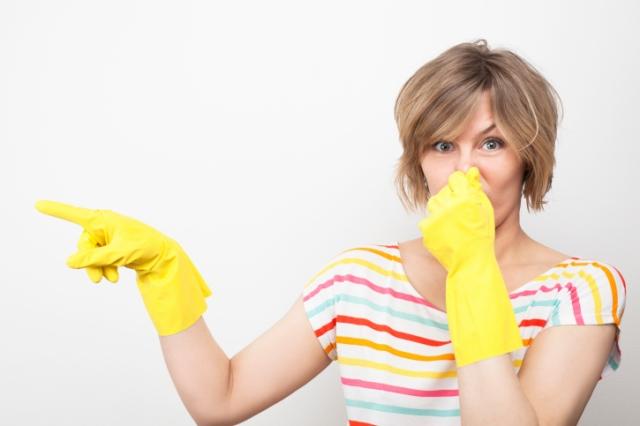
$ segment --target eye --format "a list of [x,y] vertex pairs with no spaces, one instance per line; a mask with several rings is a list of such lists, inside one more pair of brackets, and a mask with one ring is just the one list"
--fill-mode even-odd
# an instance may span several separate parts
[[440,141],[436,142],[432,145],[432,146],[436,151],[443,152],[450,150],[451,149],[440,149],[437,147],[441,146],[440,147],[444,145],[445,146],[450,146],[451,144],[450,142]]
[[487,146],[494,147],[489,149],[489,151],[493,151],[504,146],[504,142],[502,140],[495,138],[490,138],[486,140],[485,140],[483,144],[483,146]]
[[[505,143],[499,138],[492,137],[487,139],[483,142],[483,146],[488,146],[488,151],[494,151],[500,148],[504,147]],[[452,146],[451,142],[441,140],[432,144],[432,148],[439,152],[446,152],[451,150]]]

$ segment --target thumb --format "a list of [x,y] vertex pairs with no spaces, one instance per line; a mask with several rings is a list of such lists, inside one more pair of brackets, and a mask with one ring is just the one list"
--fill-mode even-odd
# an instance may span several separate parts
[[125,265],[126,261],[125,251],[115,245],[111,244],[110,245],[88,249],[78,251],[67,259],[67,266],[76,269],[88,267],[88,266],[99,267],[115,265],[121,266]]

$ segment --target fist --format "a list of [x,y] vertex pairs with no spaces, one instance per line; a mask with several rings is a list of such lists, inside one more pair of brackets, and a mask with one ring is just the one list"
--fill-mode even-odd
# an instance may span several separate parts
[[495,227],[494,222],[494,212],[490,201],[482,188],[479,177],[479,170],[475,167],[471,167],[466,174],[457,170],[449,176],[448,184],[434,196],[430,198],[427,204],[428,216],[421,220],[418,225],[423,237],[423,245],[448,271],[473,254],[480,250],[494,250]]

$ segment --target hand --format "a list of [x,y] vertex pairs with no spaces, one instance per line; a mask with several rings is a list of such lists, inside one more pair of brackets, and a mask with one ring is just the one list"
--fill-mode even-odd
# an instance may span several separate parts
[[458,170],[449,177],[449,184],[428,201],[427,208],[430,215],[419,223],[424,245],[447,270],[445,297],[448,327],[455,354],[456,366],[461,367],[485,359],[508,353],[523,347],[522,339],[506,286],[496,259],[494,244],[495,236],[494,213],[490,201],[482,189],[477,168],[473,167],[464,174]]
[[423,237],[423,244],[430,252],[448,271],[457,267],[460,263],[479,250],[485,251],[494,249],[495,231],[493,206],[482,188],[479,178],[479,170],[475,167],[471,167],[466,174],[460,171],[456,171],[449,176],[448,184],[434,196],[430,198],[427,204],[429,215],[421,220],[418,225]]
[[135,270],[137,275],[137,283],[147,309],[160,335],[174,334],[187,328],[195,322],[206,309],[205,298],[212,294],[206,283],[188,257],[177,242],[144,223],[109,210],[92,210],[52,201],[42,200],[36,203],[36,209],[43,213],[75,223],[83,227],[83,231],[77,244],[79,251],[67,259],[67,265],[72,268],[85,268],[91,280],[97,284],[103,276],[114,283],[118,280],[118,266],[122,266]]

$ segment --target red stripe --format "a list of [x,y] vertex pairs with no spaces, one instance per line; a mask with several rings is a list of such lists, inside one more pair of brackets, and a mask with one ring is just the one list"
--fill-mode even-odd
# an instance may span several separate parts
[[379,324],[363,318],[341,315],[337,315],[337,322],[348,324],[351,324],[365,326],[380,332],[385,332],[397,338],[406,340],[430,346],[435,346],[437,347],[445,345],[451,342],[450,340],[441,341],[427,338],[422,336],[419,336],[404,332],[398,331],[388,326]]

